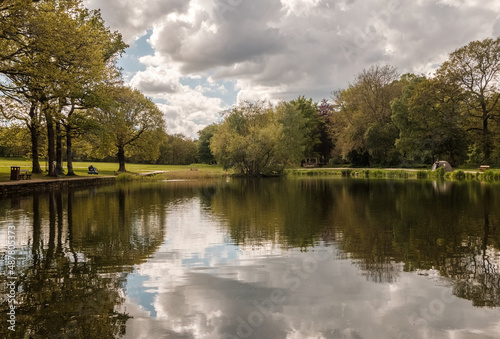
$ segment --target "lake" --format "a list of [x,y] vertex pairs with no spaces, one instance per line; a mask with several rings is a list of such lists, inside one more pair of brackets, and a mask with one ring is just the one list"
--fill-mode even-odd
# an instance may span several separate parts
[[471,182],[321,178],[274,179],[232,179],[217,181],[176,181],[133,183],[37,194],[0,200],[0,250],[5,256],[0,263],[2,290],[0,314],[2,338],[312,338],[499,338],[500,332],[500,185]]

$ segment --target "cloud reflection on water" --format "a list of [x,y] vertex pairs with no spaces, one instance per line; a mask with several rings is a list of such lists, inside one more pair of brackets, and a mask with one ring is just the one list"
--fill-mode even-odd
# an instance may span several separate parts
[[[366,273],[352,260],[340,255],[335,245],[324,246],[321,242],[305,251],[283,248],[277,243],[262,241],[257,245],[234,244],[228,237],[225,220],[213,217],[197,197],[168,206],[165,239],[158,250],[147,262],[136,267],[136,272],[128,278],[127,289],[137,291],[134,296],[129,295],[124,306],[132,317],[127,323],[126,338],[152,338],[159,337],[190,338],[443,338],[493,338],[500,332],[499,309],[471,308],[471,302],[451,296],[451,283],[443,278],[404,272],[402,264],[392,263],[391,268],[398,278],[389,283],[375,283],[366,277]],[[315,253],[328,253],[319,260],[311,260]],[[274,294],[282,295],[278,302],[269,302]]]

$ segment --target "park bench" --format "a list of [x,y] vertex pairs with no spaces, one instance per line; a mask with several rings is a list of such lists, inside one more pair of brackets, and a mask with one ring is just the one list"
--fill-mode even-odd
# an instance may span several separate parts
[[481,165],[479,168],[480,171],[482,172],[486,170],[489,170],[490,168],[490,166],[488,165]]
[[20,179],[27,179],[25,180],[31,179],[31,173],[29,173],[29,170],[20,170]]

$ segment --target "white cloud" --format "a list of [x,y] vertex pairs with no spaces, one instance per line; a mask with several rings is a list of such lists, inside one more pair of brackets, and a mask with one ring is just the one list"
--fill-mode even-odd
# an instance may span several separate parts
[[294,14],[299,16],[304,15],[308,15],[311,9],[312,9],[316,6],[322,1],[320,0],[281,0],[283,7],[287,12],[288,15]]
[[154,97],[161,97],[167,94],[177,93],[183,89],[179,81],[179,76],[176,71],[167,67],[148,67],[146,71],[137,72],[130,82],[132,86],[141,90],[145,94]]
[[137,38],[145,34],[154,22],[163,20],[167,16],[173,13],[184,13],[188,9],[189,1],[181,0],[108,0],[104,1],[100,0],[84,0],[86,4],[89,8],[100,8],[103,16],[107,24],[113,29],[118,29],[121,33],[127,43],[133,42]]
[[174,134],[180,133],[192,138],[197,138],[197,132],[212,123],[216,122],[220,117],[219,113],[225,109],[221,99],[217,98],[212,98],[204,96],[200,91],[193,90],[184,85],[181,92],[168,95],[168,104],[158,104],[158,107],[164,112],[167,125],[167,133]]
[[167,132],[171,134],[183,134],[191,138],[197,138],[197,132],[215,121],[220,117],[219,113],[227,108],[220,98],[207,96],[204,93],[222,93],[226,90],[224,86],[208,80],[194,88],[182,84],[181,80],[186,78],[182,77],[179,71],[167,65],[161,66],[152,66],[155,62],[149,62],[153,59],[147,58],[143,62],[150,65],[145,71],[137,72],[130,82],[131,86],[138,89],[147,96],[166,103],[158,103],[157,105],[164,114],[167,126]]

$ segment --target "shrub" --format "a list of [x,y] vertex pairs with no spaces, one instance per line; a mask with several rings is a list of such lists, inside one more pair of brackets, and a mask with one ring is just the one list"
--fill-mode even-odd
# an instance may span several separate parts
[[494,171],[490,170],[485,170],[480,176],[481,180],[487,181],[491,181],[500,179],[499,177],[500,177],[499,173],[495,173]]
[[350,169],[342,169],[341,172],[341,176],[344,177],[350,177],[352,172],[352,170]]
[[119,182],[129,182],[137,180],[138,175],[134,175],[129,173],[121,173],[116,177],[116,181]]
[[466,178],[464,171],[460,170],[456,170],[458,171],[451,172],[450,177],[455,180],[462,180]]
[[467,180],[473,180],[478,179],[479,175],[479,173],[478,172],[472,173],[471,172],[467,172],[466,174],[465,172],[465,176]]
[[444,178],[445,172],[446,174],[444,167],[440,167],[434,171],[433,172],[433,176],[439,178]]
[[418,170],[420,171],[417,171],[417,178],[420,179],[425,179],[429,177],[429,171],[422,170]]
[[371,177],[384,177],[384,172],[381,170],[373,170],[370,174]]

